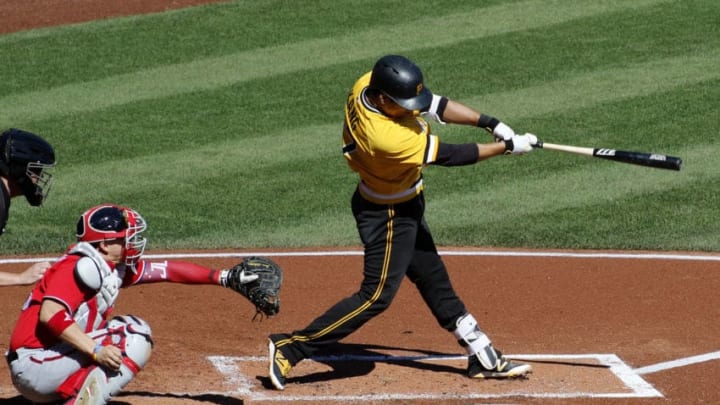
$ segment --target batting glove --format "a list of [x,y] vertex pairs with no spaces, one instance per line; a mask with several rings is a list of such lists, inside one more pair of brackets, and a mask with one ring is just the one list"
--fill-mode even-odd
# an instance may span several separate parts
[[492,132],[498,142],[501,141],[507,141],[511,139],[516,135],[513,129],[504,123],[499,122]]
[[496,139],[497,142],[505,141],[509,141],[512,137],[516,135],[514,131],[507,125],[496,118],[492,116],[485,114],[481,113],[477,123],[477,126],[491,132]]
[[506,153],[518,154],[522,154],[531,152],[538,144],[538,140],[535,134],[527,133],[523,135],[515,135],[508,140],[504,141],[506,145]]

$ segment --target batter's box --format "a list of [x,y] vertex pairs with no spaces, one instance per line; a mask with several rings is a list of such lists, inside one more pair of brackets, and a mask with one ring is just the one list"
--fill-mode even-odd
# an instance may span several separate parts
[[317,358],[301,362],[292,369],[284,391],[270,390],[267,357],[234,357],[212,356],[207,358],[223,376],[230,395],[249,401],[270,402],[274,401],[351,402],[399,400],[465,400],[521,397],[532,398],[643,398],[664,396],[614,354],[514,355],[510,357],[533,365],[533,372],[527,379],[499,380],[475,380],[465,377],[466,357],[458,355],[395,356],[379,354],[375,355],[348,355]]

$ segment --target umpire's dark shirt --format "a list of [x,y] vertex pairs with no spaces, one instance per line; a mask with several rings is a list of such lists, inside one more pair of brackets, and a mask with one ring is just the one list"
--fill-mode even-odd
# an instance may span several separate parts
[[9,214],[10,201],[11,201],[9,193],[5,186],[0,182],[0,189],[2,192],[2,197],[0,200],[0,235],[4,233],[6,224]]

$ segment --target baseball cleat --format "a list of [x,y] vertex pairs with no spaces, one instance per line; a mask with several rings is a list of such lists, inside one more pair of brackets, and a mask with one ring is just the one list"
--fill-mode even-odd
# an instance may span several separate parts
[[471,378],[499,379],[524,377],[533,371],[531,365],[525,364],[515,363],[506,358],[498,351],[496,351],[498,356],[496,367],[492,369],[485,368],[480,362],[475,355],[469,356],[468,375]]
[[74,400],[70,402],[74,405],[104,405],[106,402],[101,388],[106,380],[106,377],[103,371],[98,367],[89,373]]
[[286,378],[292,367],[290,363],[284,355],[276,346],[272,338],[268,338],[269,370],[269,376],[274,387],[279,390],[284,390],[285,386]]

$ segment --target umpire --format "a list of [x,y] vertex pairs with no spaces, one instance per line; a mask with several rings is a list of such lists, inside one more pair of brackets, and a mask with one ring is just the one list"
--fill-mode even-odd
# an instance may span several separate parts
[[[4,234],[9,215],[11,199],[23,195],[31,206],[41,206],[50,191],[52,183],[52,175],[50,171],[56,164],[54,148],[45,139],[31,132],[15,128],[10,128],[0,132],[0,235]],[[50,265],[46,260],[34,264],[21,273],[0,272],[0,286],[31,284],[39,280]]]
[[[364,248],[364,278],[358,291],[337,303],[303,329],[289,334],[272,334],[269,338],[269,376],[275,388],[282,390],[292,367],[304,359],[319,355],[323,349],[351,334],[390,305],[405,275],[412,281],[441,327],[453,333],[468,354],[468,376],[472,378],[508,378],[525,376],[532,370],[529,365],[511,362],[493,347],[487,335],[479,329],[477,321],[454,291],[445,266],[437,250],[424,216],[425,205],[422,170],[427,165],[457,166],[473,164],[485,159],[504,154],[530,153],[539,140],[532,134],[516,135],[510,127],[491,116],[480,113],[460,103],[432,93],[424,84],[421,70],[411,61],[400,55],[388,55],[379,59],[372,70],[358,78],[347,97],[343,133],[343,153],[350,168],[359,174],[360,180],[351,202],[352,210]],[[430,118],[438,122],[477,126],[486,129],[496,137],[499,142],[483,144],[452,144],[440,142],[425,118]]]

